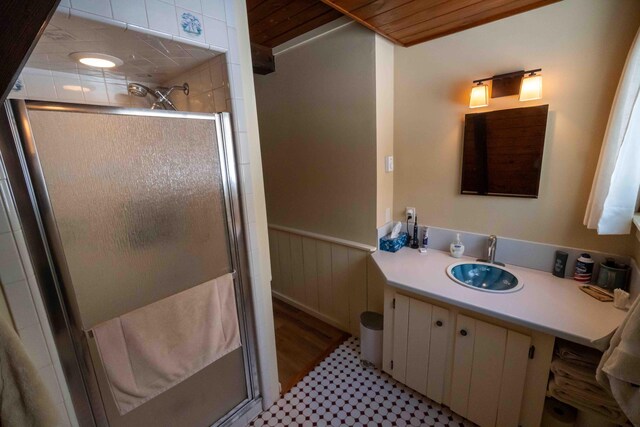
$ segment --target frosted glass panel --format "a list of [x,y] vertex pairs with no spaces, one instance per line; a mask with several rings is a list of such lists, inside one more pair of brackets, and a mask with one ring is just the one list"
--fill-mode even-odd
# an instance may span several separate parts
[[213,120],[135,116],[31,110],[29,114],[36,147],[41,164],[76,298],[83,329],[87,330],[97,324],[209,280],[231,271],[222,180]]

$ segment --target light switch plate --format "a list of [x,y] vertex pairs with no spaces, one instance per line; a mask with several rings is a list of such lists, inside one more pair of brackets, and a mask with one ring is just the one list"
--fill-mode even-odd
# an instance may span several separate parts
[[385,159],[385,172],[387,172],[388,173],[393,171],[394,167],[393,160],[393,156],[386,156]]

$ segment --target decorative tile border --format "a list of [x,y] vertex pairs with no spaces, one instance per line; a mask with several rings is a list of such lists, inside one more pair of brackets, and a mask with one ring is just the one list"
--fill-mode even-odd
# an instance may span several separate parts
[[201,19],[189,12],[183,12],[180,16],[180,25],[182,29],[185,33],[191,34],[200,37],[203,33]]

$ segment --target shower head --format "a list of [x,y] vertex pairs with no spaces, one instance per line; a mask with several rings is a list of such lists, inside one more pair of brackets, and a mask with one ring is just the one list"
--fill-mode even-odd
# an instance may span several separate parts
[[152,95],[156,100],[151,107],[153,109],[167,109],[176,110],[176,108],[172,101],[169,99],[169,95],[175,90],[178,90],[189,96],[189,86],[187,83],[170,87],[159,87],[152,89],[140,83],[128,83],[128,91],[131,95],[145,98],[148,95]]
[[151,92],[153,92],[149,88],[139,83],[129,83],[128,86],[128,90],[129,94],[140,97],[145,97]]

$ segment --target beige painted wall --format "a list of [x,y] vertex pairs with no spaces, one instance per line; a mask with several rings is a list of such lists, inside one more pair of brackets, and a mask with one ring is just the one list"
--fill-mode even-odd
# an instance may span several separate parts
[[[549,6],[408,48],[395,47],[395,137],[394,218],[401,219],[405,206],[416,206],[419,222],[432,225],[577,247],[631,254],[633,250],[633,236],[599,236],[583,227],[582,222],[611,104],[627,52],[640,22],[640,3],[636,0],[566,0]],[[519,69],[543,67],[544,83],[542,102],[520,103],[516,97],[492,99],[489,107],[474,112],[548,103],[550,106],[539,199],[524,199],[459,195],[462,136],[464,115],[473,111],[468,108],[468,98],[472,80]]]
[[353,23],[279,54],[276,58],[276,72],[265,76],[254,75],[255,82],[268,218],[270,224],[280,225],[372,245],[376,243],[376,131],[374,47],[375,36],[372,32]]
[[393,205],[393,172],[385,172],[385,157],[393,154],[394,118],[394,45],[383,37],[375,35],[375,72],[376,112],[376,137],[377,143],[376,147],[377,155],[376,165],[377,181],[376,210],[376,226],[380,227],[391,220]]

